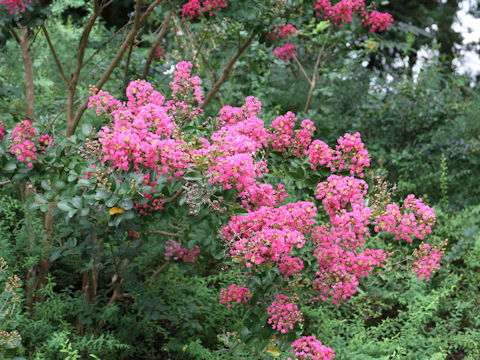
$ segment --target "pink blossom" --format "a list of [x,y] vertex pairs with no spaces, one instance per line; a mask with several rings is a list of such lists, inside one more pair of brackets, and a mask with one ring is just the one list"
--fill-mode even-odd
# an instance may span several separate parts
[[175,260],[182,260],[186,262],[193,263],[195,262],[195,258],[200,252],[199,248],[197,245],[193,248],[188,250],[185,248],[181,247],[181,243],[179,243],[173,240],[168,240],[165,244],[165,260],[168,261],[172,258]]
[[397,204],[388,204],[383,214],[373,222],[375,231],[379,232],[380,230],[394,233],[396,239],[403,239],[412,242],[414,236],[421,240],[423,240],[427,234],[431,234],[431,227],[435,224],[436,218],[433,209],[423,203],[422,199],[417,199],[411,194],[406,197],[402,210]]
[[6,10],[9,11],[10,15],[14,15],[17,11],[22,12],[26,11],[25,10],[25,4],[31,3],[31,0],[0,0],[0,4],[1,4],[6,6]]
[[302,317],[302,313],[298,310],[298,306],[294,303],[289,301],[288,297],[283,294],[279,294],[268,308],[266,313],[271,317],[268,319],[268,323],[271,324],[273,329],[285,334],[289,330],[293,330],[295,323],[303,321]]
[[385,30],[392,24],[394,20],[391,14],[374,11],[370,13],[362,13],[362,17],[363,17],[362,21],[365,27],[370,27],[371,33],[376,31],[381,32]]
[[427,243],[421,243],[419,249],[414,251],[414,256],[415,260],[413,264],[413,267],[412,271],[417,275],[417,280],[424,278],[428,283],[430,275],[440,268],[440,261],[445,251],[446,241],[438,247],[432,247]]
[[296,49],[294,45],[288,42],[286,44],[280,47],[276,47],[274,50],[274,56],[287,63],[289,59],[293,58],[295,53]]
[[22,162],[26,162],[28,167],[33,167],[33,160],[37,159],[36,153],[37,149],[34,142],[33,142],[38,135],[34,128],[28,120],[25,120],[18,123],[17,124],[13,131],[12,136],[9,140],[11,144],[11,148],[10,153],[16,155],[18,160]]
[[5,135],[5,132],[4,125],[0,120],[0,141],[2,141]]
[[[335,355],[334,351],[329,347],[325,346],[313,336],[303,336],[292,343],[291,346],[294,349],[290,352],[295,355],[295,360],[330,360],[334,359]],[[288,360],[292,360],[290,357]]]
[[364,10],[365,6],[364,0],[341,0],[333,6],[329,0],[316,0],[315,10],[317,16],[323,16],[325,20],[333,20],[334,24],[337,25],[341,23],[346,23],[352,21],[353,16],[357,11]]
[[228,290],[226,288],[222,288],[219,302],[223,304],[227,304],[227,308],[231,308],[233,303],[234,304],[236,303],[239,304],[243,302],[246,303],[252,296],[249,289],[246,287],[237,286],[234,282],[233,284],[229,285]]
[[182,6],[182,19],[186,20],[187,16],[190,20],[200,16],[200,12],[201,6],[199,0],[190,0]]
[[220,8],[224,8],[228,6],[226,0],[205,0],[204,3],[202,10],[204,12],[208,12],[209,14],[209,16],[213,16],[213,10],[219,9]]

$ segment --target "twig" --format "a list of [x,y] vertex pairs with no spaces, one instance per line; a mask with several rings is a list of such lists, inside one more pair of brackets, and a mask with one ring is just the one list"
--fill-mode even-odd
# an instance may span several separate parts
[[184,193],[185,189],[183,187],[181,188],[174,194],[170,200],[170,202],[174,202]]
[[303,66],[300,62],[298,58],[294,55],[293,56],[293,57],[298,66],[302,73],[303,74],[310,85],[312,84],[312,81],[306,72]]
[[149,55],[146,62],[142,76],[143,80],[147,78],[151,63],[152,63],[156,50],[163,39],[164,38],[169,26],[170,20],[174,11],[174,8],[171,8],[168,12],[166,16],[161,29],[159,33],[156,37],[153,44]]
[[21,44],[21,41],[18,35],[12,26],[11,27],[11,24],[9,28],[10,32],[18,44]]
[[315,64],[312,76],[312,79],[310,83],[310,87],[309,92],[305,106],[303,111],[306,112],[310,106],[313,95],[313,92],[316,86],[317,80],[317,75],[318,67],[320,63],[322,56],[323,52],[323,48],[319,53]]
[[62,79],[64,83],[68,90],[70,84],[69,83],[66,78],[62,67],[55,50],[51,41],[45,25],[42,24],[41,27],[46,38],[48,44],[53,56]]
[[172,233],[166,231],[160,230],[151,230],[146,232],[145,231],[144,235],[157,234],[159,234],[167,236],[179,238],[183,238],[184,234]]
[[219,90],[221,86],[226,80],[229,74],[231,69],[235,63],[241,55],[250,44],[254,38],[256,34],[252,34],[240,47],[225,67],[220,77],[214,85],[213,87],[207,95],[204,101],[201,106],[202,109],[206,109],[205,108]]
[[320,50],[315,63],[311,81],[310,84],[309,95],[308,93],[307,101],[304,108],[304,112],[306,112],[310,106],[313,95],[313,92],[316,86],[318,77],[317,72],[318,72],[318,68],[322,59],[322,57],[325,51],[325,47],[330,37],[331,31],[331,29],[329,29],[325,40]]
[[82,68],[88,64],[100,51],[104,50],[104,46],[111,42],[115,37],[123,31],[130,25],[134,22],[130,18],[129,21],[112,35],[109,39],[102,43],[100,47],[94,52],[83,62],[82,67]]
[[[95,85],[97,89],[101,89],[108,79],[120,61],[128,47],[134,40],[141,26],[145,20],[162,0],[156,0],[149,6],[143,15],[141,13],[142,0],[137,0],[135,11],[134,25],[127,36],[125,40],[121,45],[115,56],[112,60],[109,66],[102,76]],[[86,99],[77,110],[73,119],[71,122],[67,123],[67,137],[73,135],[83,114],[86,110],[88,105],[88,99]]]
[[131,57],[131,56],[133,49],[133,41],[130,45],[129,50],[127,55],[126,66],[125,64],[124,75],[124,81],[128,81],[128,74]]
[[155,271],[149,279],[144,282],[144,284],[147,283],[148,280],[151,280],[157,277],[159,273],[160,273],[170,264],[167,262],[163,264],[160,268]]
[[74,121],[74,106],[75,94],[82,65],[85,53],[87,42],[92,29],[102,9],[99,4],[98,0],[93,0],[94,5],[94,9],[92,14],[88,20],[81,37],[79,42],[78,51],[76,59],[76,65],[70,81],[68,92],[67,103],[67,137],[73,135],[73,132],[69,133],[69,129],[73,127],[72,126]]

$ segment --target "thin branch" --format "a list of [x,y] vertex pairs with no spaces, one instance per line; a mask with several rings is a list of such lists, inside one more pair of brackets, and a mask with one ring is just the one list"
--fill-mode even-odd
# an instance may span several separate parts
[[11,184],[13,182],[11,180],[8,180],[0,182],[0,186],[7,185],[7,184]]
[[85,60],[82,65],[82,68],[88,64],[98,53],[104,50],[104,46],[105,46],[109,43],[119,34],[127,28],[127,27],[133,23],[133,20],[129,19],[129,21],[112,35],[109,39],[102,43],[100,47]]
[[317,75],[318,67],[320,63],[322,56],[323,52],[323,48],[319,53],[315,64],[312,76],[312,80],[311,80],[309,92],[305,106],[303,111],[306,112],[310,106],[313,95],[313,92],[316,86],[317,80]]
[[145,231],[144,235],[157,234],[159,234],[167,236],[179,238],[183,238],[184,234],[172,233],[161,230],[151,230],[146,232]]
[[0,105],[0,109],[2,109],[7,112],[11,114],[11,115],[23,117],[25,115],[22,113],[20,113],[9,109],[5,107]]
[[124,81],[127,81],[128,79],[128,74],[131,57],[131,56],[133,49],[133,41],[132,44],[130,44],[129,50],[127,55],[127,59],[124,71]]
[[143,23],[146,19],[161,2],[165,0],[155,0],[147,9],[143,15],[140,20],[140,23]]
[[69,87],[69,83],[66,78],[62,67],[55,50],[51,41],[48,33],[46,28],[42,23],[41,27],[46,38],[48,44],[53,56],[62,79],[68,90]]
[[294,55],[293,56],[293,57],[298,66],[302,73],[303,74],[310,85],[312,84],[312,81],[306,72],[306,71],[303,66],[300,62],[298,58]]
[[68,130],[72,125],[73,120],[74,122],[74,106],[75,94],[82,65],[89,36],[97,19],[100,14],[102,8],[100,6],[98,0],[94,0],[94,9],[92,14],[88,20],[81,37],[79,42],[78,51],[76,59],[76,65],[74,71],[72,75],[68,92],[67,103],[67,137],[71,136],[73,132],[69,134]]
[[314,90],[316,86],[318,77],[318,74],[317,74],[320,63],[325,52],[325,48],[328,41],[330,37],[331,31],[331,29],[329,29],[325,40],[320,50],[315,63],[311,81],[310,86],[309,92],[306,103],[304,108],[304,112],[306,112],[310,106],[313,95]]
[[153,273],[149,279],[144,282],[145,285],[148,281],[153,279],[157,277],[158,275],[159,274],[168,267],[169,263],[167,263],[169,262],[165,263],[158,269]]
[[184,193],[185,189],[183,187],[181,188],[174,194],[170,200],[170,202],[174,202]]
[[[156,0],[150,5],[143,15],[141,15],[142,0],[138,0],[136,4],[134,25],[124,41],[121,45],[117,53],[111,62],[109,66],[102,76],[95,85],[97,89],[101,89],[108,79],[120,61],[127,49],[134,40],[141,26],[145,20],[162,0]],[[67,137],[73,135],[82,115],[86,111],[88,104],[88,99],[86,99],[77,110],[73,119],[71,122],[67,123]]]
[[164,38],[169,26],[170,20],[173,14],[175,8],[171,8],[168,12],[166,16],[161,29],[159,33],[156,37],[153,44],[149,55],[146,62],[142,76],[142,80],[147,78],[151,63],[152,63],[156,50],[163,39]]
[[241,55],[247,48],[255,37],[255,34],[252,34],[240,47],[225,67],[220,77],[214,85],[213,87],[207,95],[204,101],[201,106],[202,109],[206,109],[205,108],[219,90],[221,86],[226,80],[233,66]]
[[12,26],[11,27],[11,24],[9,28],[10,32],[18,44],[21,44],[21,41],[18,35]]

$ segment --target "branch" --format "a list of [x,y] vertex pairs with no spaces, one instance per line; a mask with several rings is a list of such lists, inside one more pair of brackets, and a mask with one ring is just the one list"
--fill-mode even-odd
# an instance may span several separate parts
[[[136,4],[135,13],[134,25],[124,41],[121,45],[117,53],[107,69],[95,85],[96,89],[101,89],[108,79],[120,61],[127,49],[134,40],[141,26],[145,20],[162,0],[156,0],[150,5],[143,15],[141,15],[141,9],[142,1],[138,0]],[[88,97],[80,106],[77,110],[73,119],[70,123],[67,123],[67,137],[73,135],[81,117],[88,107]]]
[[119,34],[127,27],[133,23],[133,22],[130,18],[129,21],[118,30],[107,40],[103,43],[102,42],[102,46],[100,47],[87,58],[88,59],[84,61],[82,65],[82,68],[92,60],[100,51],[104,50],[104,48],[103,47],[107,45],[109,43]]
[[240,47],[231,59],[224,69],[220,77],[214,85],[213,87],[207,95],[204,101],[201,106],[202,109],[206,109],[205,108],[219,90],[221,86],[226,80],[232,67],[241,55],[251,43],[255,36],[255,34],[252,34]]
[[85,27],[79,42],[78,51],[76,59],[76,65],[70,81],[68,92],[67,103],[67,137],[71,136],[73,133],[69,134],[68,130],[72,125],[73,120],[74,122],[74,104],[76,88],[78,83],[78,79],[80,74],[85,53],[87,42],[92,29],[102,9],[99,4],[98,0],[94,0],[94,10],[87,23]]
[[9,28],[10,32],[16,41],[20,46],[21,42],[21,41],[18,35],[12,26],[11,27],[11,24]]
[[128,79],[129,66],[130,64],[131,56],[133,49],[133,41],[131,45],[130,43],[129,51],[128,52],[127,59],[124,71],[124,81],[127,81]]
[[174,194],[170,200],[171,203],[172,201],[172,203],[176,200],[182,195],[185,190],[183,187],[181,188]]
[[161,230],[152,230],[145,232],[144,235],[157,234],[159,234],[167,236],[179,238],[183,238],[183,234],[173,233],[168,232]]
[[311,80],[306,72],[306,71],[300,62],[298,58],[294,55],[293,56],[293,57],[298,66],[302,73],[305,77],[310,85],[312,84],[312,80]]
[[303,111],[306,112],[310,106],[313,95],[313,92],[316,86],[317,80],[317,75],[318,67],[320,63],[322,56],[323,52],[323,48],[321,49],[319,53],[315,64],[310,85],[309,93],[307,98],[307,102],[306,103]]
[[46,38],[48,44],[53,56],[61,76],[64,83],[68,90],[70,84],[69,83],[66,78],[62,67],[55,50],[51,41],[48,33],[46,28],[42,23],[41,27]]
[[168,12],[164,21],[161,29],[159,33],[155,39],[153,44],[148,58],[147,59],[144,70],[143,72],[142,79],[146,79],[150,68],[151,62],[152,62],[157,48],[167,32],[170,20],[174,11],[174,8],[171,8]]
[[325,50],[325,48],[327,43],[330,37],[331,33],[331,27],[328,32],[325,40],[323,43],[322,47],[319,52],[314,68],[311,81],[310,84],[309,95],[308,93],[307,101],[304,108],[304,112],[306,112],[310,106],[313,95],[313,92],[316,86],[317,80],[317,74],[318,68],[322,59],[323,53],[329,50]]
[[34,82],[33,67],[31,57],[29,39],[29,26],[20,26],[20,44],[21,48],[25,72],[25,85],[26,107],[26,119],[34,122]]
[[149,281],[157,277],[159,273],[160,273],[168,267],[169,263],[167,262],[166,262],[158,269],[153,273],[149,279],[144,281],[144,285],[145,284]]

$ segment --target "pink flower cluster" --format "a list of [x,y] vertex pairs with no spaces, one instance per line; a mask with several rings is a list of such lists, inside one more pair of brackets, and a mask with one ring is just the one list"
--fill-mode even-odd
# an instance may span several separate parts
[[317,185],[316,197],[319,199],[323,199],[321,203],[325,206],[325,210],[332,216],[337,212],[345,208],[349,205],[352,206],[356,204],[362,204],[364,197],[367,193],[368,186],[366,182],[360,179],[335,175],[328,176],[327,182],[322,182]]
[[[148,83],[142,80],[131,82],[127,89],[128,103],[121,103],[105,92],[94,89],[94,93],[89,102],[89,107],[96,107],[97,114],[111,118],[111,124],[102,128],[99,133],[103,154],[103,163],[108,162],[115,168],[125,171],[147,169],[156,170],[159,176],[163,174],[169,175],[168,181],[183,175],[195,166],[201,168],[208,176],[208,181],[214,185],[220,185],[225,189],[236,189],[244,207],[271,206],[282,202],[287,194],[282,184],[276,189],[271,185],[258,182],[268,170],[266,162],[256,160],[256,153],[267,145],[269,134],[262,121],[257,117],[261,112],[261,103],[254,97],[247,97],[242,108],[226,106],[219,111],[218,130],[208,139],[202,137],[186,142],[181,132],[181,128],[186,121],[193,121],[190,115],[197,116],[199,112],[187,104],[190,97],[194,97],[201,103],[200,81],[198,77],[191,75],[191,63],[182,62],[178,64],[174,79],[171,83],[174,100],[167,100]],[[148,204],[136,205],[141,212],[147,214],[152,208],[161,209],[163,199],[154,199],[153,193],[144,195],[149,200]],[[152,179],[148,185],[153,189],[157,179]]]
[[292,44],[287,42],[286,44],[280,47],[276,47],[274,50],[274,56],[285,62],[289,62],[287,61],[294,57],[296,50],[295,46]]
[[2,141],[5,135],[5,132],[4,125],[0,120],[0,141]]
[[274,48],[274,56],[286,62],[290,59],[294,57],[296,49],[294,45],[290,43],[290,35],[294,35],[297,31],[295,27],[290,24],[286,24],[288,25],[284,25],[277,27],[273,27],[272,31],[267,34],[267,37],[273,40],[275,40],[280,37],[285,38],[287,42],[282,46]]
[[176,177],[183,175],[185,169],[192,165],[188,147],[185,142],[174,137],[178,131],[178,126],[175,121],[175,106],[169,102],[165,103],[165,99],[161,94],[154,90],[150,84],[142,79],[131,83],[127,88],[128,103],[124,104],[116,100],[107,93],[101,91],[90,97],[89,107],[97,106],[97,114],[105,114],[112,120],[111,124],[102,128],[99,132],[102,149],[104,154],[103,163],[110,161],[115,168],[127,171],[131,168],[138,170],[142,167],[149,169],[156,170],[161,174],[171,174]]
[[279,183],[277,191],[271,184],[263,184],[258,181],[268,170],[266,162],[262,161],[256,161],[256,153],[265,146],[269,135],[262,121],[257,117],[261,112],[261,103],[255,97],[246,97],[243,107],[224,106],[219,113],[218,130],[212,135],[210,141],[202,138],[198,139],[204,145],[193,154],[201,162],[205,160],[208,165],[206,172],[210,177],[208,181],[213,184],[221,185],[225,189],[235,188],[242,201],[242,207],[247,208],[279,204],[287,195],[283,186]]
[[246,303],[252,296],[249,289],[246,287],[237,286],[234,282],[233,284],[229,285],[228,290],[226,288],[222,288],[219,302],[223,304],[227,304],[227,308],[231,308],[233,303],[234,304],[236,303],[239,304],[243,302]]
[[373,11],[369,13],[365,11],[365,0],[341,0],[334,5],[333,6],[330,0],[316,0],[315,10],[317,16],[322,16],[326,20],[332,20],[335,25],[351,22],[356,12],[361,11],[362,21],[365,27],[369,26],[372,33],[373,32],[377,31],[380,32],[386,30],[393,22],[393,18],[390,14]]
[[144,186],[144,189],[149,189],[143,192],[143,197],[147,200],[147,204],[141,204],[135,201],[135,209],[142,215],[147,215],[155,211],[163,210],[163,206],[165,202],[165,199],[161,198],[162,194],[157,194],[156,189],[158,182],[158,178],[154,179],[150,179],[150,174],[144,174],[142,182],[139,184]]
[[193,65],[189,62],[184,61],[177,64],[175,73],[174,74],[175,76],[173,80],[170,84],[173,93],[177,93],[187,99],[189,90],[193,91],[194,98],[196,99],[199,104],[203,104],[202,93],[200,86],[202,80],[197,76],[191,76],[191,69]]
[[314,257],[318,258],[319,269],[316,273],[316,278],[313,287],[320,293],[320,299],[325,301],[329,298],[331,298],[332,303],[338,306],[341,300],[345,300],[355,294],[360,278],[368,276],[375,266],[381,266],[386,258],[386,254],[381,250],[377,250],[367,249],[362,252],[357,254],[338,245],[332,244],[323,244],[315,250]]
[[336,152],[337,156],[334,160],[334,163],[338,170],[342,170],[345,168],[349,169],[351,175],[358,175],[359,177],[363,177],[363,169],[370,166],[370,160],[366,149],[362,141],[359,132],[352,134],[346,133],[345,135],[337,140],[338,144],[336,147]]
[[414,236],[421,240],[423,240],[427,234],[431,234],[431,227],[435,224],[436,218],[433,209],[423,203],[422,199],[416,199],[414,195],[410,193],[404,201],[403,209],[401,210],[397,204],[388,204],[386,208],[385,213],[374,221],[375,231],[379,232],[380,230],[394,233],[396,239],[403,239],[409,242],[413,241],[412,236]]
[[381,32],[385,30],[392,24],[394,20],[391,14],[374,11],[373,10],[370,14],[366,13],[362,14],[363,18],[362,21],[365,27],[370,27],[370,31],[373,32],[377,31]]
[[[33,160],[37,159],[37,148],[34,141],[38,135],[32,124],[27,119],[18,123],[12,132],[12,136],[9,140],[11,144],[11,148],[10,152],[16,156],[19,161],[26,162],[28,167],[33,167]],[[53,139],[48,135],[42,135],[38,140],[42,150],[46,150],[47,146],[53,146]],[[1,128],[0,134],[3,139],[4,133],[3,128]]]
[[307,150],[310,145],[313,134],[315,130],[315,127],[312,121],[308,119],[302,121],[300,129],[294,130],[295,125],[298,119],[296,118],[295,114],[291,112],[287,112],[286,114],[278,117],[272,122],[269,139],[274,151],[282,152],[285,155],[291,153],[298,157],[306,153]]
[[280,294],[275,297],[275,299],[267,309],[267,313],[270,317],[267,322],[272,325],[272,329],[279,331],[284,334],[289,330],[293,330],[294,325],[298,322],[303,322],[302,314],[298,307],[295,303],[288,301],[288,297],[282,294]]
[[316,15],[320,17],[323,12],[324,20],[333,20],[336,26],[340,23],[347,23],[352,21],[352,18],[355,13],[360,10],[364,10],[365,6],[364,0],[342,0],[333,6],[329,0],[317,0],[315,5]]
[[40,136],[39,141],[42,150],[46,150],[47,146],[53,146],[53,138],[46,134]]
[[311,225],[315,222],[316,208],[312,202],[297,202],[275,208],[266,206],[250,212],[245,216],[233,216],[228,225],[223,228],[222,233],[225,238],[231,242],[231,254],[249,267],[255,265],[276,263],[281,264],[282,273],[291,274],[299,271],[302,266],[297,260],[289,258],[294,248],[302,248],[305,242],[303,233],[309,233]]
[[6,6],[6,10],[9,11],[10,15],[14,15],[17,11],[22,12],[26,11],[25,10],[25,4],[31,3],[31,0],[0,0],[0,4],[1,4]]
[[432,247],[427,243],[421,243],[419,249],[414,251],[414,256],[415,260],[413,264],[413,267],[412,271],[417,275],[417,280],[424,278],[428,283],[430,275],[440,268],[440,261],[445,251],[446,241],[442,243],[441,242],[440,247]]
[[[292,343],[291,346],[294,349],[290,352],[295,355],[295,360],[330,360],[334,359],[335,355],[334,351],[329,347],[325,346],[314,336],[303,336]],[[292,360],[290,357],[288,360]]]
[[323,165],[329,167],[332,171],[348,169],[351,175],[357,175],[362,178],[364,176],[363,169],[370,166],[370,160],[366,149],[362,141],[359,132],[352,134],[347,133],[337,140],[338,145],[336,145],[335,151],[322,141],[318,140],[313,141],[305,152],[309,156],[308,161],[310,162],[312,169],[315,169],[317,165]]
[[375,266],[381,266],[386,258],[386,254],[381,250],[374,250],[368,249],[358,252],[364,246],[365,238],[369,235],[368,226],[372,211],[365,204],[364,198],[367,193],[368,186],[365,181],[351,177],[332,175],[326,181],[318,184],[316,197],[320,199],[330,217],[330,222],[328,226],[319,226],[314,228],[312,232],[312,240],[317,246],[313,256],[318,259],[319,267],[313,287],[321,294],[320,299],[325,300],[331,297],[334,304],[338,306],[342,299],[347,299],[355,293],[360,278],[368,276]]
[[293,35],[297,32],[296,28],[292,25],[290,24],[286,24],[288,25],[274,26],[272,29],[267,35],[267,38],[274,40],[278,39],[280,37],[285,37],[288,42],[289,38],[290,37],[288,36]]
[[195,258],[200,252],[199,248],[197,245],[193,248],[188,250],[188,249],[181,247],[181,243],[177,242],[173,240],[168,240],[165,244],[165,260],[169,262],[172,257],[174,261],[175,260],[183,260],[184,262],[195,263]]
[[292,302],[288,302],[289,298],[283,294],[279,294],[272,303],[267,309],[267,314],[271,317],[268,319],[268,323],[271,324],[273,329],[285,334],[289,330],[293,330],[295,323],[303,321],[302,317],[302,313],[298,310],[298,306]]
[[201,12],[203,13],[208,12],[209,16],[213,16],[213,11],[218,9],[228,7],[226,0],[205,0],[202,6],[199,0],[190,0],[182,6],[182,20],[188,18],[191,20],[195,18],[199,17]]

